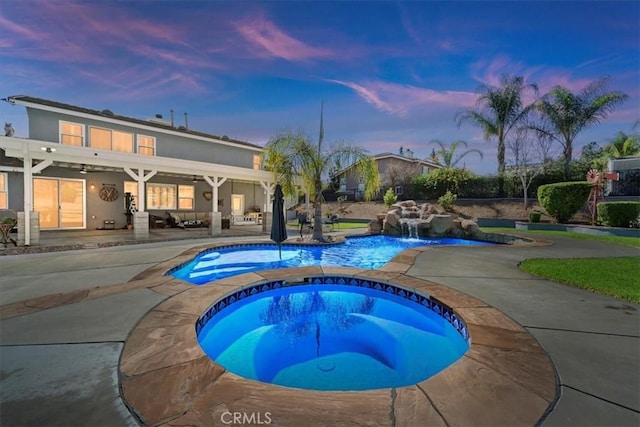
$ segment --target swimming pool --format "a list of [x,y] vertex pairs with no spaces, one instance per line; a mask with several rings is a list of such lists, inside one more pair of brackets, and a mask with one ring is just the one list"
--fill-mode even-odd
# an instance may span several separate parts
[[402,251],[410,248],[433,245],[491,245],[492,243],[451,238],[411,239],[379,235],[347,238],[344,243],[328,245],[282,245],[280,260],[277,246],[273,243],[241,245],[207,250],[197,256],[191,261],[170,272],[171,276],[199,285],[212,281],[252,271],[293,267],[316,266],[337,266],[376,269],[381,267]]
[[274,282],[223,298],[200,318],[197,325],[198,342],[208,356],[229,371],[246,378],[289,387],[317,390],[364,390],[411,385],[425,380],[462,357],[469,347],[469,339],[465,324],[450,309],[434,299],[387,283],[352,278],[324,277],[321,284],[286,284]]

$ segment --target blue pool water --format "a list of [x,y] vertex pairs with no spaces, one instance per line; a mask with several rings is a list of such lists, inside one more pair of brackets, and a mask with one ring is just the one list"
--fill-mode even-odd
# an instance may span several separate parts
[[282,245],[282,259],[279,258],[278,249],[275,244],[247,245],[219,249],[201,254],[188,263],[171,273],[175,277],[198,285],[223,278],[258,270],[311,266],[338,266],[374,269],[381,267],[402,251],[414,247],[434,245],[488,245],[492,243],[449,238],[411,239],[377,235],[357,238],[346,238],[345,243],[332,245]]
[[318,390],[363,390],[411,385],[426,379],[445,368],[461,357],[468,349],[469,343],[453,325],[430,309],[410,300],[386,291],[343,285],[311,285],[305,284],[274,289],[243,298],[227,306],[213,315],[198,333],[198,341],[207,355],[228,370],[246,378],[291,387]]

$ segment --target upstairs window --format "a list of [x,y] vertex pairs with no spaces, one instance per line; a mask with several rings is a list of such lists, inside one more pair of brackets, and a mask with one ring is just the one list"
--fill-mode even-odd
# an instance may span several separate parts
[[68,122],[60,121],[60,142],[61,144],[77,146],[84,146],[84,126],[80,124]]
[[112,136],[112,150],[115,151],[125,152],[129,153],[133,153],[133,134],[124,132],[117,131],[113,131]]
[[8,209],[8,192],[7,173],[0,173],[0,209]]
[[97,128],[91,127],[89,133],[89,144],[91,148],[107,150],[111,150],[111,131],[107,129]]
[[153,137],[142,135],[137,135],[138,154],[151,156],[155,156],[155,152],[156,146],[155,148],[156,139]]
[[259,155],[253,155],[253,169],[256,170],[260,170],[261,168],[261,156]]
[[92,148],[133,153],[133,135],[129,133],[100,128],[90,127],[90,145]]

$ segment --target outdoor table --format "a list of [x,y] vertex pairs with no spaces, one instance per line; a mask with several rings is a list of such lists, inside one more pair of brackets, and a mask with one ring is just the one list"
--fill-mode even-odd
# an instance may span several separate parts
[[1,235],[0,237],[0,241],[4,246],[6,248],[8,243],[13,243],[15,247],[16,245],[17,247],[17,243],[10,235],[11,231],[15,225],[15,221],[12,223],[4,223],[0,224],[0,231]]

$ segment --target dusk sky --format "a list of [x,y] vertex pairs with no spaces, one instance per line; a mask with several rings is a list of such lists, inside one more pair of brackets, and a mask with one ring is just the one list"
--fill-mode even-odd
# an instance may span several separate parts
[[[609,89],[625,92],[630,98],[603,122],[578,135],[573,153],[579,155],[581,146],[593,140],[604,146],[618,131],[631,132],[633,124],[640,118],[640,3],[636,1],[451,1],[377,2],[275,1],[111,1],[1,0],[0,5],[0,98],[23,94],[143,119],[159,113],[168,118],[172,108],[177,126],[183,124],[186,111],[191,129],[223,135],[262,145],[283,129],[302,130],[317,139],[320,105],[323,100],[325,141],[343,141],[366,148],[372,154],[409,148],[421,159],[431,154],[433,138],[448,143],[461,139],[485,153],[484,160],[468,155],[465,165],[474,172],[488,174],[497,170],[495,141],[483,141],[482,131],[468,123],[458,128],[453,120],[457,112],[474,105],[479,84],[497,85],[501,75],[521,75],[545,92],[558,84],[577,92],[590,82],[607,75],[612,77]],[[17,136],[28,137],[25,108],[0,102],[0,121],[13,123]]]

